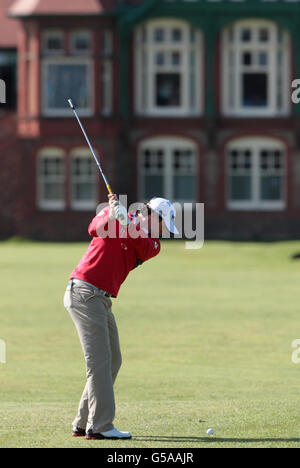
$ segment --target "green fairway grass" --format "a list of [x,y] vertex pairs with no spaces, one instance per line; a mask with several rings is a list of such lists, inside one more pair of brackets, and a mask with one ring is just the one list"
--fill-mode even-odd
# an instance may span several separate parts
[[[291,260],[291,255],[300,251],[300,242],[258,244],[249,243],[207,242],[201,250],[186,250],[184,241],[163,242],[161,254],[132,272],[123,286],[118,299],[113,300],[113,310],[119,327],[123,364],[115,388],[117,407],[115,424],[118,429],[132,431],[133,438],[129,441],[89,441],[71,438],[71,426],[85,382],[85,365],[74,325],[63,306],[63,297],[69,274],[87,248],[87,244],[37,243],[8,241],[0,243],[1,289],[0,304],[0,338],[7,343],[7,363],[0,366],[0,447],[151,447],[155,448],[226,447],[300,447],[300,365],[292,363],[292,341],[300,338],[300,261]],[[206,430],[211,427],[216,431],[213,437],[206,436]]]

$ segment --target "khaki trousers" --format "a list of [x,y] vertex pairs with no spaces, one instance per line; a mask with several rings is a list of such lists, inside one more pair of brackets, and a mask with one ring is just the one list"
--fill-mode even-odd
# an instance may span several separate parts
[[96,287],[83,283],[68,285],[64,298],[64,304],[76,327],[85,357],[87,381],[80,402],[77,415],[72,425],[97,433],[114,429],[113,422],[115,415],[115,403],[113,386],[122,362],[117,325],[111,309],[112,303],[111,299],[102,295]]

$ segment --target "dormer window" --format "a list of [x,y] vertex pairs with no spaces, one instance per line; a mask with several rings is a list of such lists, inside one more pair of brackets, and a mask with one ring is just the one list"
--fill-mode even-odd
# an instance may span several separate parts
[[92,40],[91,31],[82,30],[80,31],[76,31],[72,32],[71,37],[71,47],[70,47],[72,55],[86,55],[91,53],[92,47]]
[[290,43],[289,34],[273,22],[253,19],[240,21],[225,29],[222,35],[222,48],[223,70],[222,74],[223,98],[223,112],[224,116],[248,117],[275,117],[289,114],[290,106],[289,86],[290,78]]
[[48,30],[44,32],[43,37],[43,50],[44,54],[49,55],[62,55],[64,52],[64,36],[62,31],[58,30]]

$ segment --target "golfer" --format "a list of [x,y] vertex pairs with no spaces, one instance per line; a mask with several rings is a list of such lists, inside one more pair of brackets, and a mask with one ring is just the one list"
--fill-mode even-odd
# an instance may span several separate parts
[[[73,423],[73,437],[84,436],[88,439],[131,439],[130,432],[121,432],[114,428],[113,422],[115,415],[115,403],[113,386],[122,362],[117,325],[112,310],[112,298],[116,298],[121,285],[125,280],[131,270],[160,253],[160,243],[158,239],[166,227],[170,232],[178,233],[174,223],[176,213],[173,205],[167,200],[160,198],[154,198],[141,210],[128,213],[125,207],[120,204],[116,195],[109,195],[109,205],[100,212],[92,221],[89,227],[89,233],[93,239],[86,253],[71,275],[64,299],[64,304],[76,327],[83,350],[86,363],[87,381],[80,402],[77,415]],[[116,235],[102,235],[112,228]],[[138,236],[131,234],[133,225]]]

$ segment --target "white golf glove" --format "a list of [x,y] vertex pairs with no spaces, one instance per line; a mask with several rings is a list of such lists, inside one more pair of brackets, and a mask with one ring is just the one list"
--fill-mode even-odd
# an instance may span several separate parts
[[118,202],[120,201],[115,201],[113,205],[114,205],[114,209],[113,212],[114,218],[120,222],[123,226],[128,226],[130,223],[130,219],[129,219],[127,211],[125,207]]

